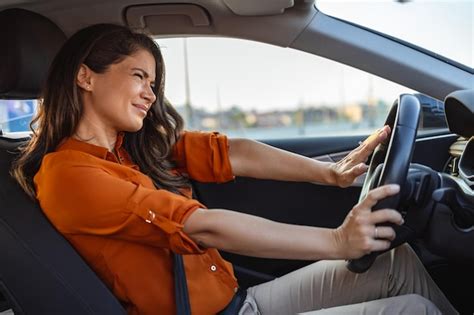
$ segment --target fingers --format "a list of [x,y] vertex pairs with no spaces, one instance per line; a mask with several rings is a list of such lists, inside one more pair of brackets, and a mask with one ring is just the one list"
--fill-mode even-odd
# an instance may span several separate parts
[[382,142],[386,140],[390,132],[390,129],[387,125],[367,138],[363,143],[363,150],[361,150],[365,153],[371,152]]
[[384,226],[376,226],[378,227],[373,227],[372,231],[373,231],[371,235],[365,235],[363,243],[362,241],[361,246],[365,254],[368,254],[375,251],[383,251],[389,249],[391,245],[391,241],[395,239],[396,234],[393,228]]
[[[385,227],[381,226],[375,227],[373,225],[371,229],[363,229],[366,231],[372,231],[362,234],[358,239],[358,241],[354,242],[350,245],[352,249],[358,249],[354,257],[358,258],[365,254],[369,254],[375,251],[383,251],[389,249],[391,245],[391,241],[394,240],[396,235],[394,230],[390,227]],[[374,234],[377,233],[377,235]]]
[[401,215],[398,211],[390,209],[383,209],[381,210],[375,211],[370,214],[370,219],[369,219],[372,224],[377,224],[384,223],[388,222],[400,225],[403,224],[403,219]]
[[366,141],[370,139],[373,143],[375,139],[378,143],[377,144],[384,141],[388,136],[391,132],[390,126],[386,125],[385,126],[375,132],[370,136],[366,139]]
[[374,228],[374,233],[373,238],[376,239],[382,239],[389,240],[391,241],[395,239],[396,234],[393,228],[386,226],[378,226]]
[[342,187],[346,187],[352,183],[356,177],[366,172],[368,167],[364,165],[368,158],[373,152],[376,147],[387,138],[390,131],[390,126],[385,126],[378,131],[370,136],[358,147],[349,153],[345,158],[340,161],[336,163],[337,167],[338,173],[342,175],[345,179],[344,181],[337,181],[338,183],[342,183]]
[[389,126],[384,126],[384,127],[375,132],[362,142],[360,146],[353,151],[353,155],[352,159],[358,163],[361,162],[365,162],[379,144],[386,140],[391,131]]
[[367,164],[361,163],[355,166],[349,171],[350,175],[354,177],[354,178],[359,176],[366,172],[368,168]]
[[391,132],[391,128],[387,125],[385,125],[385,126],[377,130],[368,137],[361,143],[362,145],[377,142],[377,144],[385,140]]
[[391,128],[387,125],[386,125],[377,131],[379,136],[379,139],[385,139],[389,134],[390,136],[391,130]]
[[372,247],[372,250],[369,252],[376,251],[383,251],[389,249],[391,244],[389,241],[381,240],[374,240],[371,247]]
[[377,204],[377,202],[387,197],[394,195],[398,193],[400,189],[400,186],[396,184],[389,184],[391,185],[387,185],[381,186],[372,190],[367,194],[366,198],[362,201],[362,205],[368,208],[371,208]]
[[386,125],[385,126],[381,128],[381,129],[387,133],[388,136],[391,132],[391,130],[390,126]]

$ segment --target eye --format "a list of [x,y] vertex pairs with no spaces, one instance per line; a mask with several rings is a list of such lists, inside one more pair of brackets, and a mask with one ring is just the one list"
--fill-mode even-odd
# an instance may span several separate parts
[[142,74],[138,73],[136,73],[133,75],[137,77],[141,80],[143,80],[143,78],[144,78]]

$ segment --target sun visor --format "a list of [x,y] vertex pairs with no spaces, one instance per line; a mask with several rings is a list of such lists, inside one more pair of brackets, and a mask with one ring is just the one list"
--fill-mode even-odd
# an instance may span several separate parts
[[286,9],[294,6],[294,0],[263,0],[259,1],[249,0],[224,0],[223,2],[237,15],[248,16],[269,15],[282,14]]
[[450,93],[445,99],[445,112],[446,118],[450,131],[467,138],[474,136],[474,89],[467,90],[461,90]]
[[[261,0],[257,1],[253,0],[222,0],[226,5],[234,14],[244,16],[255,16],[274,15],[283,14],[285,10],[291,8],[295,6],[295,0]],[[298,1],[304,4],[313,5],[314,0],[304,0],[302,1]]]

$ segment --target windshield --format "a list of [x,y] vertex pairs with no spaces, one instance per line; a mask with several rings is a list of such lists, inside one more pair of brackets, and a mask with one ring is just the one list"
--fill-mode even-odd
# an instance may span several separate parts
[[363,1],[317,0],[316,5],[318,9],[326,14],[352,22],[403,40],[455,61],[474,69],[474,52],[473,29],[474,1],[470,0],[400,0],[396,1],[392,0]]

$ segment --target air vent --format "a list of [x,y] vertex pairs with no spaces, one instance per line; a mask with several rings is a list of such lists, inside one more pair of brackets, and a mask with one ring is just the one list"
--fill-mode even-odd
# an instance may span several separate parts
[[444,171],[454,176],[458,176],[459,174],[459,161],[462,154],[466,146],[468,141],[466,138],[460,137],[450,146],[449,151],[450,157],[448,161],[445,166]]
[[465,147],[462,155],[459,161],[459,172],[460,176],[469,186],[474,187],[474,135],[467,143]]
[[459,137],[450,147],[449,150],[449,154],[454,157],[460,157],[462,154],[467,144],[468,141],[469,140],[463,137]]

